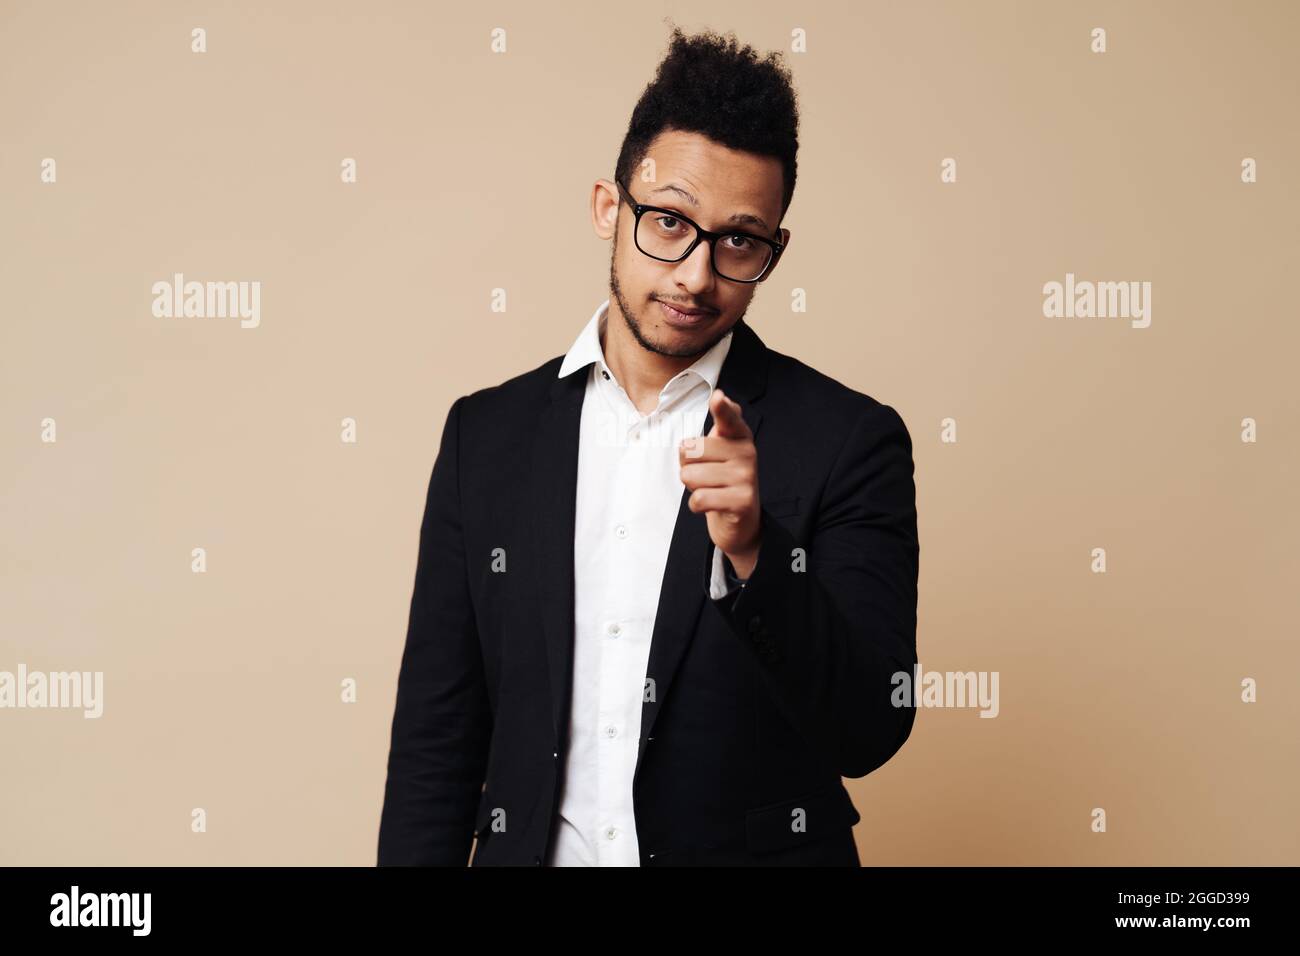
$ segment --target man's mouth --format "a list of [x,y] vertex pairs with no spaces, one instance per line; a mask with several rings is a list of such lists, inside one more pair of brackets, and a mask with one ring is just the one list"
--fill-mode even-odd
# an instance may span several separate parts
[[664,301],[656,299],[665,317],[670,324],[682,326],[697,325],[716,315],[716,311],[712,310],[671,305]]

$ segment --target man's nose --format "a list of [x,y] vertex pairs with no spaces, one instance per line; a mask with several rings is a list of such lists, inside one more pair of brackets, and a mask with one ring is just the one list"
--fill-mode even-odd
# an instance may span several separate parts
[[679,283],[695,295],[709,290],[715,281],[711,257],[712,251],[708,242],[701,242],[693,252],[678,264],[676,277]]

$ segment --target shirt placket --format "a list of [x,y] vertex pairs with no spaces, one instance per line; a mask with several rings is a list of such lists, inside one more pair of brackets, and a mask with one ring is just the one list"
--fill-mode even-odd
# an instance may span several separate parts
[[599,705],[594,731],[597,737],[599,830],[595,838],[601,865],[620,865],[639,856],[635,842],[635,821],[625,818],[630,801],[625,792],[634,763],[629,764],[629,744],[633,762],[639,721],[640,695],[635,692],[637,651],[636,642],[644,638],[637,633],[642,614],[636,603],[638,583],[629,549],[636,547],[639,489],[644,477],[641,444],[630,440],[630,435],[641,427],[639,413],[615,380],[601,378],[610,411],[614,418],[614,467],[608,481],[610,552],[613,556],[607,569],[606,614],[601,633]]

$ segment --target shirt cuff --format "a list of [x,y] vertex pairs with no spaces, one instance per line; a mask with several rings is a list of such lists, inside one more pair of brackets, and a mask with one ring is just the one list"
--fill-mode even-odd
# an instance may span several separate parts
[[714,552],[709,592],[712,599],[717,600],[734,593],[744,586],[745,582],[737,577],[729,567],[729,562],[726,561],[724,552],[715,545],[712,550]]

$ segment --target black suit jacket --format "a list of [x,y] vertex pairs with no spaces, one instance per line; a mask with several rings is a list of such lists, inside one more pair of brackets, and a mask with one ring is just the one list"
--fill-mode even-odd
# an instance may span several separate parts
[[[851,829],[861,819],[840,779],[862,777],[890,759],[912,731],[914,711],[891,705],[894,673],[914,671],[919,550],[910,436],[897,411],[767,347],[742,318],[717,384],[740,404],[758,450],[762,546],[745,588],[715,602],[708,593],[714,552],[703,514],[689,511],[685,488],[670,545],[652,636],[633,787],[636,830],[642,864],[860,864]],[[473,865],[541,865],[548,860],[566,752],[574,640],[574,527],[580,415],[588,374],[585,369],[558,379],[561,356],[507,382],[456,399],[448,414],[426,499],[405,648],[401,663],[378,845],[379,864],[465,865],[476,835]]]

